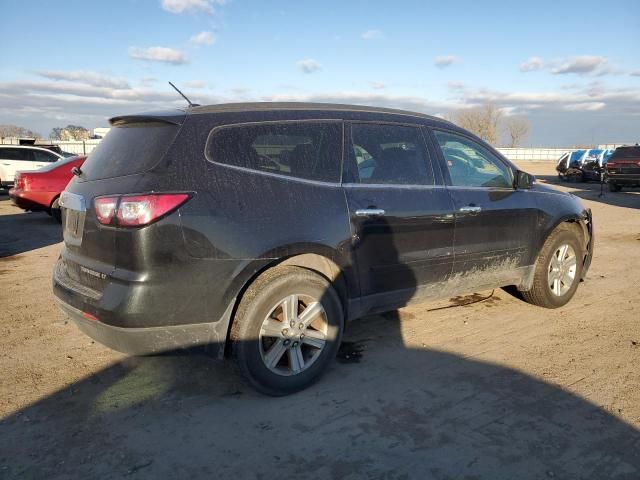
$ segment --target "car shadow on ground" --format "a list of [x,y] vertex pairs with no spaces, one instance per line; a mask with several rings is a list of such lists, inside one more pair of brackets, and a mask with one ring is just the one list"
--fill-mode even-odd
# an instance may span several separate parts
[[544,183],[561,186],[570,189],[571,193],[583,199],[607,204],[620,207],[640,209],[640,188],[628,188],[624,189],[620,192],[610,192],[607,184],[602,185],[597,182],[575,182],[561,181],[557,176],[551,175],[536,175],[537,179]]
[[[38,212],[30,213],[22,212],[8,215],[0,215],[0,257],[7,257],[23,253],[57,243],[62,242],[62,230],[61,225],[48,215],[42,212]],[[16,208],[16,212],[20,211]]]
[[196,352],[139,358],[129,358],[73,384],[0,421],[0,471],[2,478],[229,478],[489,478],[494,479],[535,478],[640,478],[640,431],[597,406],[565,390],[509,368],[440,351],[406,347],[398,315],[375,316],[353,322],[337,360],[320,382],[299,394],[277,398],[262,396],[243,384],[231,362],[219,362]]

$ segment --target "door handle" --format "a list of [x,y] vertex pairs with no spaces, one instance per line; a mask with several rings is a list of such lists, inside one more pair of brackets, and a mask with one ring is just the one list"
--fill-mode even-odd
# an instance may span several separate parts
[[382,216],[386,215],[385,214],[385,210],[381,209],[358,209],[355,213],[356,216],[361,217]]
[[482,208],[479,206],[464,206],[459,209],[460,212],[465,213],[477,213],[481,212]]

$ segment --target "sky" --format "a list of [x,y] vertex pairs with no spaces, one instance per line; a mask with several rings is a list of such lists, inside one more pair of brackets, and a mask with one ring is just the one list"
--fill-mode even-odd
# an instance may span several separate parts
[[532,127],[526,146],[552,147],[640,141],[640,1],[430,1],[396,1],[175,0],[112,0],[108,2],[0,0],[2,60],[0,71],[0,124],[16,124],[48,136],[53,127],[74,124],[91,128],[107,126],[109,116],[182,106],[186,104],[166,83],[172,80],[193,102],[204,104],[245,101],[314,101],[386,106],[448,117],[458,110],[493,102],[505,116],[527,117]]

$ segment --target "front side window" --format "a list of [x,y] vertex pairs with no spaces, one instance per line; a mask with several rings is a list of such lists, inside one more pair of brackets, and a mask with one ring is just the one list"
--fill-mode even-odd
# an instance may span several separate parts
[[235,125],[214,130],[207,141],[207,157],[212,161],[223,164],[306,179],[331,182],[339,182],[340,176],[342,149],[342,122],[266,122],[258,124]]
[[34,160],[34,161],[39,162],[55,162],[58,158],[57,156],[52,153],[38,150],[33,150]]
[[466,137],[452,133],[436,130],[434,133],[445,160],[453,186],[478,187],[497,187],[512,188],[513,182],[511,170],[497,157],[481,145]]
[[357,179],[358,183],[377,184],[433,185],[434,179],[421,131],[418,127],[386,124],[356,124],[352,125],[351,131],[352,141],[352,151],[357,169]]

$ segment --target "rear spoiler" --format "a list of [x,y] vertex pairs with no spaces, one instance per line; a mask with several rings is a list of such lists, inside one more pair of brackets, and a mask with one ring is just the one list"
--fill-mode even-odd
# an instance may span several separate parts
[[114,127],[123,126],[128,124],[143,123],[163,123],[169,125],[180,125],[183,123],[186,116],[186,112],[182,110],[174,110],[174,111],[147,113],[119,116],[109,119],[109,123]]

